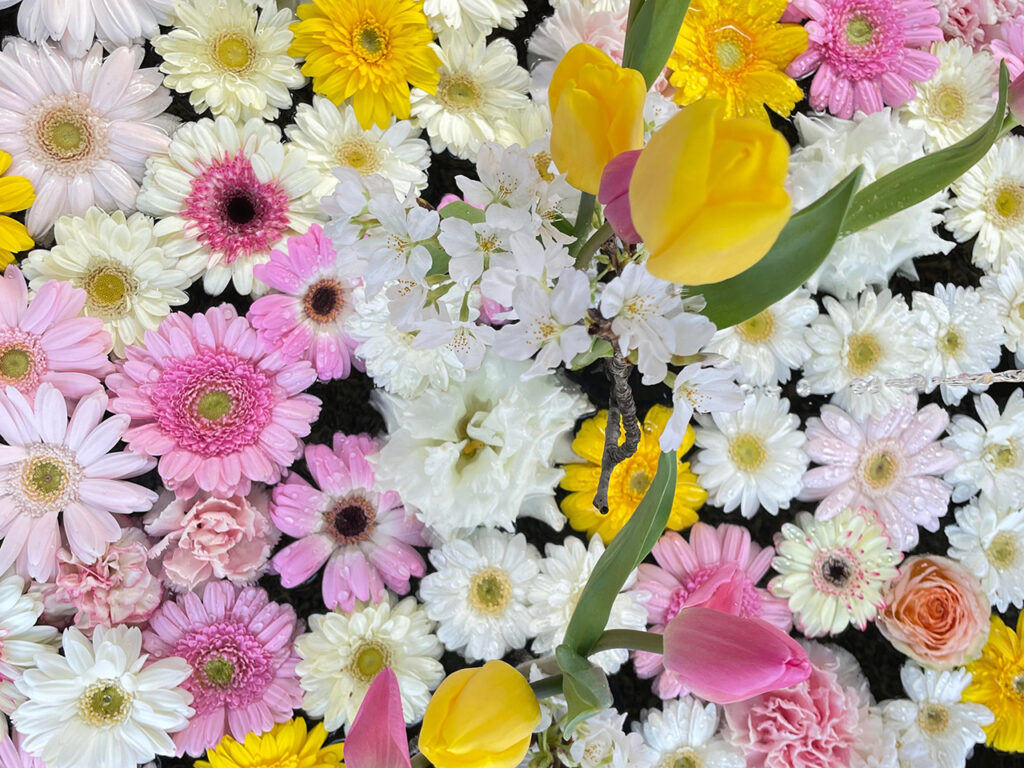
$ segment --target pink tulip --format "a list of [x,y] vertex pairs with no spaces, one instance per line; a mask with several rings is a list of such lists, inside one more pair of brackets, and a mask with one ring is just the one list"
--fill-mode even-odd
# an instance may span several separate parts
[[664,633],[664,666],[679,676],[684,685],[698,697],[719,704],[739,702],[754,696],[793,685],[805,680],[810,676],[811,667],[804,649],[791,637],[767,622],[756,618],[745,618],[704,607],[684,607],[668,624]]
[[1011,116],[1018,122],[1024,122],[1024,74],[1020,74],[1011,84],[1008,91],[1008,99]]
[[344,744],[344,759],[346,768],[410,768],[410,756],[398,682],[394,672],[389,668],[384,668],[374,678],[351,726]]
[[632,150],[623,152],[612,159],[605,167],[601,180],[598,196],[599,202],[605,206],[604,214],[618,238],[628,243],[639,243],[642,239],[633,225],[628,191],[633,172],[642,150]]

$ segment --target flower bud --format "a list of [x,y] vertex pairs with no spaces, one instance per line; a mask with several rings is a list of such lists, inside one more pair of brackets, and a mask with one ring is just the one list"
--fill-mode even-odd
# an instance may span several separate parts
[[604,206],[604,214],[617,236],[626,243],[639,243],[641,239],[633,224],[628,193],[630,181],[641,150],[631,150],[619,154],[607,164],[602,175],[598,196],[599,202]]

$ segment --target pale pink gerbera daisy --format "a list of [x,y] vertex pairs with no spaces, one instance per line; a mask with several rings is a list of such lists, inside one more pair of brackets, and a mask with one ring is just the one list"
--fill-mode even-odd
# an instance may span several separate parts
[[828,520],[847,507],[865,507],[878,513],[895,548],[905,552],[917,545],[919,524],[929,531],[937,531],[940,519],[947,511],[952,489],[941,477],[960,461],[955,452],[944,448],[937,440],[950,421],[946,411],[932,403],[917,411],[915,398],[907,396],[901,404],[882,417],[859,422],[834,405],[823,405],[820,418],[808,419],[806,452],[812,460],[824,466],[809,469],[804,477],[804,489],[798,497],[802,500],[821,500],[815,516]]
[[248,321],[227,304],[193,316],[173,312],[156,331],[145,332],[146,348],[128,346],[122,370],[106,378],[113,395],[110,410],[131,416],[132,424],[124,436],[131,452],[160,457],[158,469],[166,487],[181,497],[191,496],[202,490],[222,498],[248,494],[253,481],[276,484],[285,468],[301,455],[302,442],[320,411],[320,399],[301,393],[315,381],[315,371],[307,361],[288,362],[282,355],[267,353]]
[[239,588],[225,582],[211,582],[204,588],[202,600],[194,593],[185,593],[175,602],[165,602],[151,618],[149,628],[143,635],[143,648],[155,658],[182,657],[188,662],[192,672],[181,686],[192,694],[195,713],[184,730],[172,734],[179,755],[199,756],[208,748],[216,746],[227,733],[242,743],[248,733],[262,733],[291,718],[294,710],[302,706],[302,691],[294,669],[299,659],[293,648],[294,639],[301,631],[301,625],[292,606],[270,602],[265,590],[255,587]]
[[377,452],[376,443],[366,436],[350,436],[335,434],[332,450],[322,445],[308,445],[305,452],[306,462],[318,489],[293,473],[274,489],[270,516],[281,531],[300,540],[277,552],[272,565],[281,576],[283,587],[291,588],[305,581],[326,563],[322,586],[323,599],[328,608],[351,612],[357,600],[379,602],[386,597],[386,586],[399,595],[408,594],[410,577],[424,575],[426,563],[413,547],[425,546],[423,525],[405,510],[397,492],[376,490],[374,472],[366,457]]
[[66,402],[59,390],[46,382],[38,388],[33,403],[12,387],[0,396],[0,438],[7,445],[0,445],[0,558],[0,574],[16,562],[20,573],[40,582],[50,581],[57,571],[57,553],[60,537],[59,517],[63,512],[63,528],[70,549],[82,562],[91,563],[106,551],[107,544],[120,538],[123,532],[113,514],[127,514],[148,510],[157,498],[154,492],[123,479],[143,474],[154,466],[153,460],[130,453],[109,453],[124,434],[130,419],[118,415],[103,421],[108,396],[100,389],[80,400],[69,420]]
[[255,277],[276,291],[255,301],[246,315],[268,348],[278,349],[293,359],[305,359],[313,364],[321,381],[346,378],[351,370],[353,350],[359,343],[345,333],[344,322],[353,313],[352,292],[361,270],[355,261],[341,259],[319,225],[313,225],[306,234],[288,239],[286,253],[277,249],[271,253],[269,263],[254,266]]
[[51,383],[68,399],[77,399],[101,387],[101,379],[114,370],[107,356],[112,347],[111,337],[103,328],[102,319],[78,316],[87,299],[85,291],[62,281],[51,281],[43,284],[30,302],[28,297],[27,284],[21,271],[13,265],[7,268],[0,280],[0,392],[9,385],[31,398],[43,382]]
[[808,16],[808,49],[790,64],[786,71],[791,77],[800,78],[818,70],[809,91],[809,104],[816,110],[826,110],[839,117],[849,120],[856,111],[872,113],[882,110],[885,105],[898,107],[916,96],[912,81],[927,81],[934,75],[939,65],[938,59],[923,48],[943,39],[939,24],[939,13],[933,0],[793,0],[791,5]]
[[[651,632],[663,633],[666,625],[683,607],[701,606],[729,612],[739,616],[760,618],[788,632],[793,618],[786,601],[775,597],[756,585],[769,569],[775,553],[772,547],[762,548],[752,541],[748,530],[740,526],[725,524],[716,527],[698,522],[691,528],[689,543],[678,533],[666,532],[651,551],[658,565],[641,564],[633,590],[645,592],[651,596],[646,605]],[[684,695],[688,690],[676,674],[665,670],[659,654],[637,652],[634,661],[638,676],[645,679],[657,676],[653,688],[658,695],[666,699]]]
[[[60,42],[72,56],[83,56],[96,37],[108,47],[137,44],[159,33],[159,24],[171,24],[173,0],[47,0],[22,0],[18,18],[18,30],[21,37],[38,42],[50,39]],[[0,0],[0,8],[14,4],[11,0]]]

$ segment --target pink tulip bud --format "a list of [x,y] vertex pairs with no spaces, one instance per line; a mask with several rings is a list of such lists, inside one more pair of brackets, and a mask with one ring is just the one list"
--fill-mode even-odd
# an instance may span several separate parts
[[1011,84],[1008,91],[1008,99],[1011,116],[1018,122],[1024,122],[1024,74],[1020,74]]
[[347,768],[410,768],[411,762],[398,682],[394,672],[389,668],[384,668],[374,678],[349,730],[344,745],[344,760]]
[[642,239],[633,225],[628,192],[631,178],[641,150],[624,151],[612,159],[604,169],[597,198],[604,207],[604,214],[618,237],[628,243],[639,243]]
[[664,633],[664,664],[667,669],[679,675],[683,684],[698,697],[719,704],[734,703],[771,691],[791,686],[809,678],[811,668],[806,652],[795,640],[774,626],[760,619],[740,617],[706,607],[684,607],[668,624]]

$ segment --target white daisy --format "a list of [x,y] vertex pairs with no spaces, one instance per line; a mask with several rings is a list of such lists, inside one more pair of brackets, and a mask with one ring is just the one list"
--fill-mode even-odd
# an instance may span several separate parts
[[175,5],[176,26],[172,31],[154,38],[153,47],[163,59],[160,69],[165,75],[164,84],[179,93],[188,93],[190,103],[198,114],[209,109],[213,116],[224,115],[238,123],[255,117],[271,120],[293,103],[289,90],[301,87],[305,81],[294,60],[287,52],[293,38],[289,25],[295,18],[289,9],[278,10],[272,1],[262,11],[250,0],[182,0]]
[[560,752],[560,763],[573,768],[652,768],[654,757],[653,752],[638,733],[625,733],[623,729],[627,715],[611,708],[598,712],[579,724],[567,737],[569,741]]
[[789,411],[789,400],[773,395],[752,393],[739,411],[697,415],[696,444],[700,449],[692,465],[701,485],[709,492],[709,503],[722,507],[726,513],[738,509],[745,518],[752,518],[760,506],[773,515],[786,508],[802,487],[802,477],[810,461],[803,449],[805,435],[799,430],[800,418]]
[[21,264],[33,291],[49,280],[66,280],[87,293],[82,314],[102,319],[106,330],[112,335],[114,354],[123,358],[125,345],[141,344],[145,330],[155,330],[174,307],[186,304],[189,276],[177,267],[158,242],[154,232],[154,221],[138,212],[128,218],[119,210],[110,215],[93,206],[83,217],[63,217],[57,221],[54,231],[56,243],[50,251],[34,250]]
[[523,648],[529,638],[529,614],[525,601],[527,587],[539,572],[540,555],[522,534],[512,535],[488,529],[478,529],[467,538],[454,540],[430,552],[430,561],[435,570],[420,582],[420,595],[428,616],[439,624],[438,637],[448,650],[460,653],[469,661],[499,659],[509,651]]
[[817,520],[811,514],[802,512],[797,515],[796,524],[787,523],[782,526],[772,566],[779,574],[769,582],[768,589],[774,596],[787,599],[797,625],[802,633],[809,637],[838,634],[851,624],[862,631],[885,604],[881,591],[886,583],[897,576],[901,553],[892,548],[884,526],[875,514],[865,509],[848,508],[829,520]]
[[373,679],[383,667],[390,667],[397,677],[401,693],[403,715],[406,723],[414,724],[422,718],[432,691],[444,679],[444,670],[439,661],[444,648],[433,633],[433,624],[415,598],[409,597],[397,602],[390,594],[388,600],[374,605],[359,604],[351,614],[334,612],[309,616],[309,631],[295,639],[295,649],[301,660],[295,667],[304,693],[303,707],[310,716],[323,719],[325,727],[332,731],[351,724]]
[[1024,367],[1024,268],[1015,258],[1007,261],[1000,271],[984,275],[980,279],[981,286],[979,292],[982,296],[982,303],[993,306],[1000,320],[1006,337],[1004,343],[1008,350],[1015,353],[1016,364]]
[[[549,654],[561,643],[581,593],[605,547],[600,536],[593,536],[587,546],[578,538],[570,536],[560,545],[550,543],[545,546],[545,556],[540,565],[541,572],[531,583],[528,590],[528,599],[532,618],[530,630],[536,637],[532,645],[533,652],[539,656]],[[614,600],[607,625],[607,629],[630,629],[641,630],[646,627],[647,612],[644,605],[649,593],[629,589],[637,579],[635,569],[627,579],[620,593]],[[593,655],[589,659],[609,674],[616,672],[628,658],[628,650],[612,649]]]
[[[44,610],[43,599],[37,594],[25,594],[25,581],[10,570],[0,578],[0,713],[10,715],[24,698],[15,686],[15,682],[25,670],[36,666],[40,657],[57,652],[60,642],[55,628],[38,622]],[[6,720],[0,715],[0,734],[6,733]]]
[[153,759],[157,755],[174,755],[177,751],[170,734],[184,729],[194,711],[189,705],[193,697],[179,685],[192,673],[185,659],[173,656],[147,664],[148,654],[141,654],[142,632],[136,627],[119,626],[109,629],[97,625],[90,640],[74,627],[63,631],[63,655],[45,654],[38,659],[36,669],[27,670],[15,684],[27,700],[18,707],[11,720],[23,738],[22,745],[28,753],[41,758],[48,768],[94,768],[98,766],[125,768]]
[[641,722],[633,724],[633,730],[641,733],[646,743],[656,754],[654,768],[676,768],[680,766],[690,766],[702,768],[746,768],[742,750],[730,744],[718,734],[719,727],[719,711],[715,704],[702,702],[688,695],[681,698],[664,702],[662,709],[655,709],[644,712]]
[[[174,0],[78,0],[73,4],[60,0],[22,0],[18,18],[18,30],[21,37],[40,43],[49,39],[61,42],[63,48],[73,57],[83,57],[96,37],[108,49],[141,43],[159,33],[159,25],[170,24]],[[0,7],[12,6],[16,0],[5,0]]]
[[953,485],[952,499],[955,503],[965,501],[981,490],[1001,507],[1024,503],[1024,391],[1015,388],[1007,399],[1002,414],[993,398],[983,393],[975,398],[974,405],[981,423],[963,414],[955,415],[948,430],[949,436],[943,442],[944,447],[953,450],[961,459],[960,465],[946,473],[945,480]]
[[956,524],[945,528],[945,533],[950,543],[948,557],[959,561],[978,578],[996,609],[1004,613],[1011,604],[1020,609],[1024,604],[1024,510],[1016,507],[1000,508],[991,502],[987,495],[983,494],[973,503],[955,511]]
[[510,30],[516,28],[516,20],[525,15],[527,8],[524,0],[424,0],[423,9],[433,30],[440,32],[446,30],[460,30],[468,39],[483,39],[496,27]]

